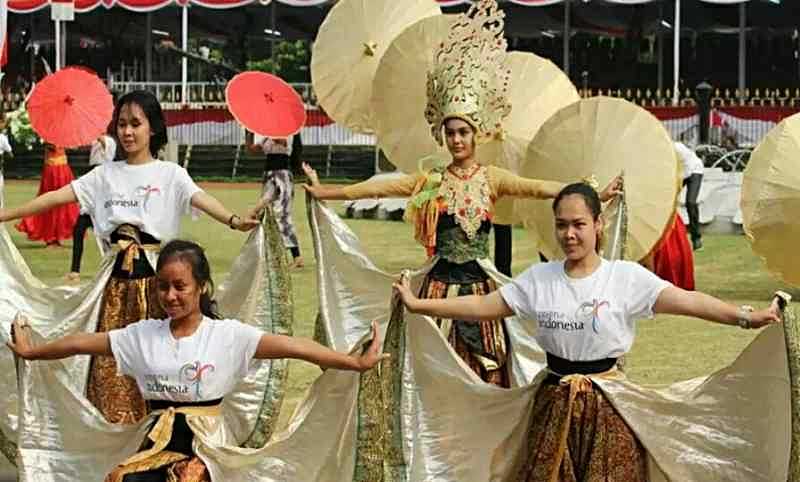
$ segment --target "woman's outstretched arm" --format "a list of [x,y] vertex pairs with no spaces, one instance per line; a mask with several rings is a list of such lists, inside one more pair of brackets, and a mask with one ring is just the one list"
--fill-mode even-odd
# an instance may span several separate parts
[[302,168],[308,179],[308,183],[303,185],[304,189],[315,198],[321,200],[345,200],[366,199],[390,197],[407,197],[411,196],[418,181],[418,177],[408,175],[401,178],[381,181],[370,180],[351,185],[345,187],[320,184],[316,171],[308,163],[303,163]]
[[24,319],[17,318],[12,325],[12,341],[6,344],[16,355],[29,360],[51,360],[67,358],[76,355],[97,355],[112,356],[109,337],[107,332],[97,333],[85,333],[68,335],[42,345],[34,346],[30,339],[30,333],[27,323]]
[[239,231],[248,231],[254,229],[259,223],[257,216],[260,211],[259,206],[264,207],[259,204],[244,216],[240,216],[231,212],[217,199],[204,191],[198,191],[192,196],[191,201],[192,206],[204,212],[217,221]]
[[362,355],[349,355],[337,352],[309,339],[279,335],[266,334],[262,335],[253,358],[260,359],[291,358],[304,360],[324,368],[330,368],[363,372],[373,367],[382,360],[390,356],[380,352],[381,346],[377,330],[377,323],[373,321],[372,330],[372,340],[367,350]]
[[0,222],[6,222],[37,214],[58,206],[78,201],[70,183],[59,189],[42,194],[18,207],[0,209]]
[[777,297],[768,308],[754,311],[749,311],[718,299],[705,293],[694,291],[687,291],[674,286],[669,286],[661,291],[653,307],[654,312],[695,317],[714,322],[730,325],[741,325],[750,328],[760,328],[770,324],[780,322],[780,312]]
[[439,318],[445,318],[476,322],[483,321],[490,321],[515,315],[498,290],[486,295],[472,295],[441,299],[421,299],[414,295],[410,288],[408,279],[404,277],[399,282],[395,282],[393,286],[398,293],[407,309],[412,312]]

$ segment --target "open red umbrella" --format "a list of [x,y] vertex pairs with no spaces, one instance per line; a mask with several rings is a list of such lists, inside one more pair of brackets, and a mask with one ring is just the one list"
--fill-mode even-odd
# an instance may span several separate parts
[[259,135],[271,137],[285,137],[297,133],[305,123],[306,117],[304,104],[297,92],[288,84],[276,76],[261,72],[250,71],[238,74],[229,82],[226,88],[226,98],[229,110],[236,119],[240,123],[249,130]]
[[76,147],[89,144],[106,131],[113,115],[113,105],[112,96],[100,78],[83,68],[68,67],[46,77],[36,84],[26,104],[31,126],[44,141],[62,147]]

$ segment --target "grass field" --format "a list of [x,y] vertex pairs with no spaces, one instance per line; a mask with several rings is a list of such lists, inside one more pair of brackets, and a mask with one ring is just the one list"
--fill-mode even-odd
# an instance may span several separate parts
[[[639,326],[637,340],[627,360],[627,372],[635,382],[650,384],[667,383],[708,373],[731,362],[756,333],[681,317],[660,316],[654,320],[642,321]],[[744,236],[720,235],[705,237],[705,250],[697,254],[695,268],[698,289],[738,304],[746,303],[761,306],[767,303],[774,291],[787,287],[767,273],[762,262],[754,256]],[[391,272],[420,265],[424,260],[423,250],[413,242],[411,226],[400,222],[368,220],[347,220],[349,224],[362,241],[368,253],[378,266]],[[317,302],[315,270],[302,189],[298,189],[294,207],[296,225],[307,267],[293,272],[295,311],[295,335],[307,337],[312,334]],[[207,248],[217,283],[222,281],[245,236],[203,215],[199,220],[184,219],[182,236],[199,242]],[[69,268],[71,251],[67,242],[64,248],[46,249],[42,243],[28,241],[9,224],[7,228],[35,274],[48,283],[58,283]],[[285,406],[281,413],[281,425],[285,422],[306,388],[320,371],[316,367],[302,362],[292,362]],[[231,209],[241,212],[256,199],[259,186],[212,184],[206,188]],[[518,229],[514,233],[514,273],[519,273],[535,260],[535,254],[527,240],[524,230]],[[15,206],[36,195],[38,182],[12,181],[6,186],[6,205]],[[98,266],[99,256],[92,239],[87,238],[83,267],[84,279],[88,279]],[[788,290],[796,296],[800,295],[799,290]]]

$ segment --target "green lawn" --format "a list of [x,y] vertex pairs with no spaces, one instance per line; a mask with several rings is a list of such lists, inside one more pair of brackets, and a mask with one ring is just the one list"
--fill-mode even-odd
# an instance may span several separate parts
[[[715,370],[731,362],[756,333],[679,317],[661,316],[654,320],[642,321],[637,340],[627,360],[627,373],[636,382],[652,384],[669,382],[689,378]],[[743,236],[708,236],[704,239],[706,248],[697,255],[695,270],[698,289],[738,304],[765,305],[775,290],[787,288],[767,273],[762,262],[753,255]],[[411,226],[400,222],[367,220],[347,220],[349,224],[362,241],[369,254],[378,266],[391,272],[421,264],[424,260],[423,250],[413,242]],[[295,203],[295,218],[306,267],[293,272],[295,311],[295,335],[311,337],[317,303],[315,269],[308,227],[305,217],[304,194],[299,188]],[[200,242],[207,248],[217,283],[222,281],[245,236],[203,216],[198,220],[185,219],[183,236]],[[48,283],[57,283],[69,268],[70,256],[69,243],[62,249],[45,249],[41,243],[29,242],[9,225],[12,237],[35,274]],[[315,366],[300,362],[292,362],[286,404],[280,420],[284,423],[306,388],[319,372]],[[216,183],[208,189],[231,209],[241,212],[257,198],[257,185],[224,187]],[[514,232],[514,273],[519,273],[536,258],[523,230],[519,229]],[[14,207],[35,195],[39,184],[35,182],[11,182],[6,187],[6,204]],[[89,238],[83,265],[84,277],[95,271],[99,258],[93,240]],[[800,290],[790,290],[795,296],[800,295]]]

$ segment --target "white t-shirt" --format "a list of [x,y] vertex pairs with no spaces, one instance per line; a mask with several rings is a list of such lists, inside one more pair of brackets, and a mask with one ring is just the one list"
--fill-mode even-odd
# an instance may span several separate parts
[[194,182],[184,168],[176,164],[158,160],[147,164],[133,165],[123,162],[112,162],[103,164],[71,183],[82,211],[91,215],[96,233],[103,239],[108,240],[112,232],[121,224],[132,224],[163,242],[174,238],[179,234],[181,215],[190,212],[192,196],[201,190]]
[[108,162],[114,161],[117,147],[115,140],[111,137],[104,134],[105,148],[100,142],[96,140],[92,143],[89,158],[89,165],[96,166]]
[[11,153],[13,152],[8,137],[5,133],[0,133],[0,154]]
[[685,179],[689,177],[693,174],[704,174],[704,166],[703,162],[696,154],[696,153],[682,142],[675,142],[674,144],[676,149],[683,164],[683,178]]
[[129,325],[125,328],[109,331],[110,345],[120,374],[130,376],[135,379],[144,398],[150,400],[164,400],[190,402],[214,400],[226,396],[246,374],[263,332],[256,328],[236,320],[213,320],[205,316],[196,331],[188,337],[174,338],[170,329],[170,320],[143,320]]
[[611,261],[603,260],[597,270],[589,276],[578,279],[569,277],[564,270],[564,261],[556,261],[534,265],[501,289],[500,293],[506,303],[519,317],[537,321],[536,340],[546,352],[571,361],[589,361],[618,357],[629,351],[633,343],[635,331],[635,320],[653,317],[653,306],[662,290],[672,285],[634,262],[624,261]]

